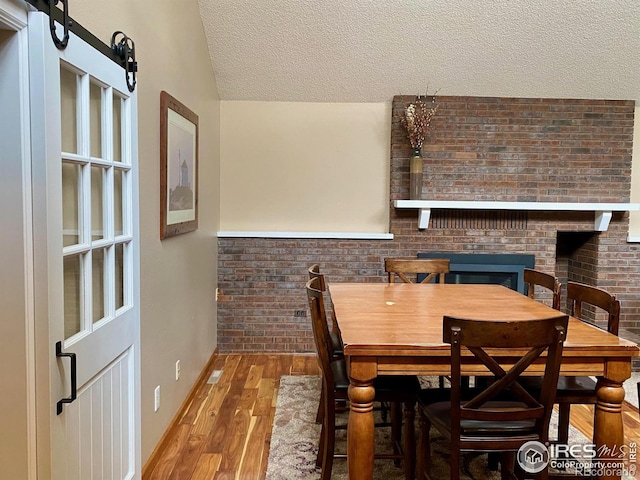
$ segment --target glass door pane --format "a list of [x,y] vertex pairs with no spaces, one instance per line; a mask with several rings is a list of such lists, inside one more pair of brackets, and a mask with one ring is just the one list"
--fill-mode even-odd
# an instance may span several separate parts
[[102,156],[102,88],[98,85],[92,82],[90,84],[90,153],[92,157],[101,158]]
[[116,244],[115,247],[115,308],[117,309],[124,306],[124,244]]
[[104,211],[103,199],[104,197],[104,187],[106,180],[106,169],[99,166],[91,165],[91,207],[92,229],[92,239],[93,241],[105,238]]
[[78,81],[77,75],[62,66],[60,70],[61,106],[61,131],[62,151],[72,153],[78,153],[77,130],[77,103]]
[[63,221],[63,247],[80,243],[81,224],[79,220],[80,212],[80,206],[79,201],[81,185],[80,179],[81,169],[79,165],[70,163],[62,162],[62,199]]
[[123,208],[123,197],[124,193],[123,188],[123,173],[122,169],[114,168],[114,190],[113,199],[114,209],[113,213],[114,221],[114,235],[124,235]]
[[94,323],[105,317],[105,282],[106,278],[105,261],[105,249],[100,248],[92,251],[92,288],[93,292],[92,299],[92,319]]
[[113,98],[113,162],[122,162],[122,153],[121,151],[122,147],[121,142],[122,137],[121,133],[122,125],[122,99],[114,93]]
[[63,266],[64,284],[64,330],[66,339],[81,331],[82,327],[82,278],[83,270],[82,265],[83,255],[72,255],[64,258]]

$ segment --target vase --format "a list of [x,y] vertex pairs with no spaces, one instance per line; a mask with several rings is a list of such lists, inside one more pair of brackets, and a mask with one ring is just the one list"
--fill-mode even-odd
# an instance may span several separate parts
[[423,169],[423,160],[419,150],[416,150],[410,160],[410,179],[409,200],[420,200],[422,197]]

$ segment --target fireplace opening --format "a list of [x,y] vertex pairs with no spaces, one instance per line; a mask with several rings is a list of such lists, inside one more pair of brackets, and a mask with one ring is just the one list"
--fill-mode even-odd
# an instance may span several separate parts
[[597,285],[597,281],[599,237],[595,232],[564,232],[560,231],[557,233],[556,256],[556,275],[564,285],[568,281],[574,281],[593,285]]
[[[526,290],[523,277],[524,268],[535,268],[535,256],[527,254],[464,254],[440,252],[418,253],[418,258],[448,258],[450,262],[450,273],[445,274],[445,283],[462,284],[500,284],[524,294]],[[418,276],[419,281],[425,276]]]
[[[600,268],[598,257],[600,237],[596,232],[570,232],[558,231],[556,249],[556,275],[564,286],[570,281],[591,285],[599,286],[598,272]],[[606,328],[607,319],[603,313],[587,305],[582,312],[583,319],[602,327]],[[564,294],[562,300],[565,311],[569,312],[570,308],[566,303],[566,297]]]

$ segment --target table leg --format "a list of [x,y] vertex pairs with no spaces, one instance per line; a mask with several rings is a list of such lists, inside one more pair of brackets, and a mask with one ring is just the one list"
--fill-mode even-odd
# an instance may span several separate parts
[[373,403],[375,392],[373,385],[373,378],[375,374],[375,363],[373,371],[364,365],[358,365],[352,361],[350,365],[350,384],[349,389],[350,411],[347,430],[347,456],[349,480],[372,480],[373,476],[374,444],[374,428]]
[[621,469],[617,468],[621,463],[628,464],[628,458],[621,458],[620,455],[625,451],[622,414],[622,404],[625,394],[622,382],[630,376],[630,366],[618,363],[613,365],[608,362],[604,377],[599,377],[596,388],[597,398],[594,414],[594,441],[597,451],[597,459],[611,459],[612,468],[604,470],[611,475],[598,476],[599,479],[621,479]]
[[[404,409],[403,427],[403,446],[404,452],[411,451],[411,450],[416,451],[415,422],[415,408],[416,404],[413,400],[412,402],[407,402],[403,405]],[[416,458],[415,454],[411,456],[412,462],[405,462],[405,478],[415,478],[416,466],[415,462]]]

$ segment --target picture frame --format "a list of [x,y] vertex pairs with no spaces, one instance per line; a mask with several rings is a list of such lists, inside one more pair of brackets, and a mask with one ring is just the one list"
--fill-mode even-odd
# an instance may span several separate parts
[[194,231],[198,228],[198,152],[199,141],[198,116],[191,110],[165,91],[161,91],[160,100],[160,154],[161,158],[160,181],[160,239]]

